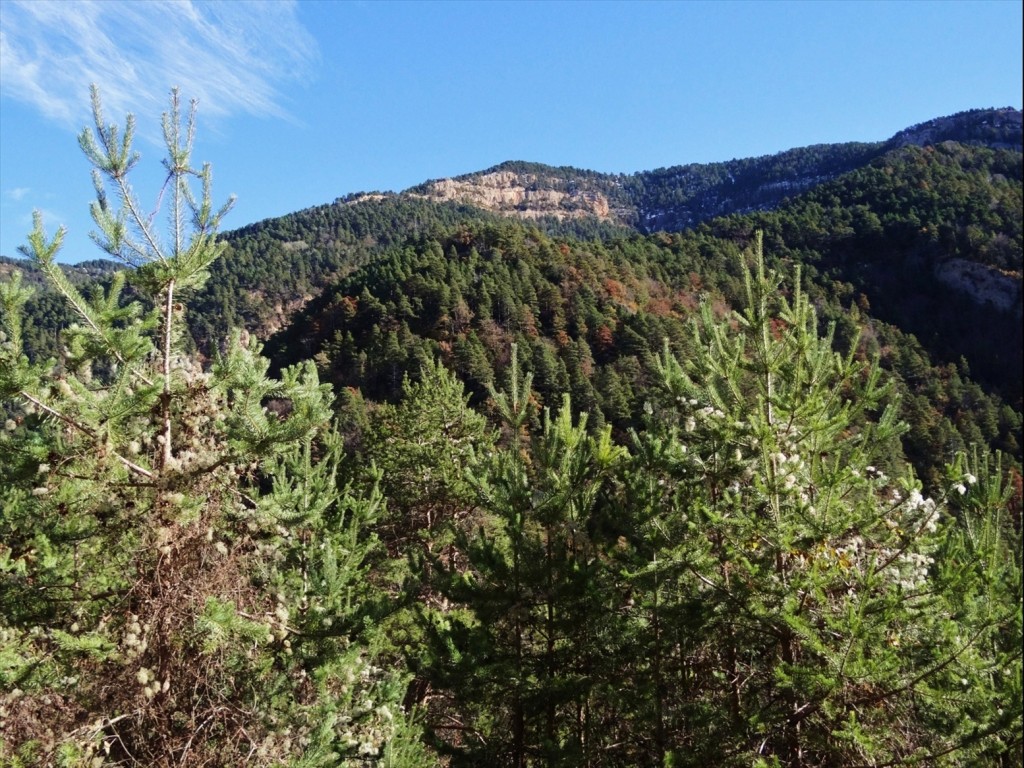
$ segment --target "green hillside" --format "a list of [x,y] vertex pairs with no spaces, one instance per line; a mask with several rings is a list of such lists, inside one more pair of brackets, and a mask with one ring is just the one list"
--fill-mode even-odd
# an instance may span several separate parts
[[[403,194],[358,196],[221,234],[207,169],[192,169],[175,93],[168,132],[171,220],[184,237],[159,238],[123,186],[131,154],[102,123],[82,140],[102,183],[103,244],[115,259],[146,262],[133,271],[110,271],[107,261],[65,270],[38,217],[24,262],[0,261],[0,763],[15,766],[559,766],[1020,766],[1022,717],[1021,380],[1022,176],[1018,113],[984,109],[912,127],[885,144],[811,147],[776,156],[618,177],[524,163]],[[493,209],[430,198],[439,190],[478,198]]]

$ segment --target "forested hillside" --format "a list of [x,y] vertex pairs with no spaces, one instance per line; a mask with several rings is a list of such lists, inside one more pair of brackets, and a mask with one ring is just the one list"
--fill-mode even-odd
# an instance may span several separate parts
[[521,363],[535,374],[535,388],[545,403],[568,391],[585,410],[623,430],[636,423],[649,382],[650,362],[666,337],[684,355],[686,319],[702,300],[734,306],[738,296],[735,255],[750,244],[754,231],[762,230],[777,263],[800,264],[823,321],[836,321],[840,348],[858,337],[863,355],[880,354],[883,366],[896,375],[912,428],[903,443],[919,472],[931,482],[951,452],[976,443],[996,448],[1021,461],[1021,330],[1021,153],[947,142],[937,147],[902,147],[782,205],[775,211],[721,218],[684,233],[588,240],[549,237],[534,225],[514,222],[440,227],[393,247],[322,294],[270,343],[271,358],[291,362],[312,356],[336,385],[357,388],[369,399],[395,399],[405,374],[416,377],[425,360],[440,356],[479,398],[505,368],[512,341],[531,353]]
[[790,198],[867,164],[893,150],[910,145],[929,146],[949,140],[973,146],[1022,151],[1021,113],[1017,109],[973,110],[910,127],[885,142],[833,144],[797,148],[773,155],[714,163],[681,165],[630,174],[611,175],[570,167],[555,167],[513,160],[474,174],[427,182],[406,191],[407,195],[436,200],[456,200],[521,218],[596,219],[627,225],[642,232],[681,230],[719,216],[771,209]]
[[[766,158],[706,166],[687,166],[624,177],[510,162],[490,171],[533,178],[537,190],[581,199],[595,190],[606,195],[623,220],[652,215],[676,228],[693,219],[683,207],[735,211],[775,202],[776,209],[713,219],[676,239],[654,235],[642,246],[613,216],[544,214],[518,226],[462,201],[430,202],[428,184],[401,195],[360,195],[228,232],[226,257],[212,265],[212,278],[190,301],[189,323],[199,350],[208,356],[238,325],[264,338],[280,330],[272,355],[281,362],[313,354],[337,384],[359,388],[370,399],[394,398],[406,373],[415,378],[424,360],[438,354],[456,368],[478,397],[495,369],[502,370],[512,338],[537,357],[539,393],[573,391],[580,403],[624,430],[637,416],[649,360],[665,335],[678,340],[681,321],[700,294],[724,281],[726,302],[735,297],[728,270],[733,251],[747,247],[755,230],[764,231],[773,258],[799,263],[824,316],[839,323],[841,341],[863,329],[865,350],[881,353],[883,367],[897,374],[913,429],[903,442],[918,471],[929,479],[956,448],[977,443],[996,448],[1021,461],[1021,177],[1018,112],[980,109],[908,128],[886,143],[805,148]],[[29,351],[44,356],[57,352],[56,329],[70,319],[62,302],[45,292],[34,298],[26,341]],[[384,305],[376,319],[367,307],[351,319],[324,303],[348,296],[347,313],[364,290]],[[486,242],[472,254],[457,239],[481,235],[487,226],[505,228],[504,243]],[[565,320],[540,321],[537,291],[557,302]],[[607,280],[628,284],[641,303],[608,299]],[[589,265],[564,285],[560,273],[576,259]],[[515,245],[540,237],[552,239],[523,251]],[[297,313],[328,286],[330,296]],[[732,191],[724,208],[719,204],[726,181]],[[493,248],[505,256],[477,260]],[[436,326],[442,316],[451,323],[445,333]],[[761,203],[741,202],[753,193]]]
[[810,147],[767,158],[619,177],[511,163],[488,175],[490,198],[522,206],[514,217],[437,195],[430,183],[407,194],[358,196],[217,235],[226,212],[210,199],[209,170],[193,168],[175,96],[168,131],[170,226],[191,235],[164,249],[153,220],[132,213],[127,138],[102,123],[96,95],[96,127],[81,143],[106,184],[96,216],[106,254],[138,268],[114,273],[105,261],[68,271],[57,264],[61,235],[47,237],[38,218],[23,261],[0,263],[0,396],[0,761],[13,765],[689,766],[1020,765],[1022,720],[1021,405],[1022,170],[1018,112],[978,110],[909,129],[885,144]]
[[976,379],[999,391],[1019,407],[1021,390],[1021,277],[1024,272],[1021,221],[1022,154],[1017,152],[971,148],[950,141],[934,147],[910,147],[888,154],[869,165],[783,205],[777,211],[742,219],[727,219],[710,225],[707,230],[721,237],[753,226],[769,233],[774,252],[815,265],[820,272],[853,285],[864,294],[873,314],[917,335],[921,342],[943,362],[966,358]]
[[[738,254],[747,243],[698,235],[678,235],[587,243],[556,241],[512,221],[475,230],[467,228],[439,240],[429,239],[397,249],[349,276],[309,305],[286,330],[271,339],[267,349],[272,359],[288,363],[310,358],[337,387],[355,388],[372,400],[396,400],[406,374],[416,379],[425,362],[438,357],[460,376],[478,404],[486,399],[486,386],[504,379],[512,343],[519,344],[521,366],[534,375],[534,389],[540,404],[555,404],[564,392],[590,414],[594,427],[609,421],[620,435],[639,423],[652,379],[653,361],[666,342],[682,357],[692,353],[688,321],[703,302],[722,312],[739,300]],[[905,413],[914,427],[905,439],[920,472],[932,480],[950,452],[977,442],[999,447],[1019,459],[1020,412],[961,375],[955,365],[934,365],[921,345],[894,326],[862,314],[851,286],[829,280],[825,289],[810,282],[808,289],[819,307],[823,331],[828,321],[837,322],[837,346],[845,351],[859,338],[857,352],[866,358],[881,352],[912,406]]]

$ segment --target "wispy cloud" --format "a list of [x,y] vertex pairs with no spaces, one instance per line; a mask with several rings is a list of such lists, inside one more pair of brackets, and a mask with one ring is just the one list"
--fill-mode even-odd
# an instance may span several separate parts
[[31,192],[31,189],[26,187],[16,187],[18,188],[13,188],[4,192],[4,196],[16,202],[20,202],[24,198]]
[[17,225],[26,236],[31,232],[34,226],[34,217],[35,213],[39,213],[42,218],[43,228],[48,237],[52,237],[57,230],[68,218],[59,212],[46,208],[35,207],[32,211],[23,211],[16,217]]
[[287,117],[280,88],[287,82],[306,78],[318,56],[317,43],[296,18],[296,3],[241,0],[230,2],[203,2],[199,0],[3,0],[3,25],[0,29],[0,85],[4,95],[34,105],[45,116],[78,129],[88,118],[88,86],[95,82],[101,89],[106,113],[113,117],[132,111],[144,119],[164,111],[169,87],[180,86],[184,97],[199,99],[205,116],[219,118],[240,114]]

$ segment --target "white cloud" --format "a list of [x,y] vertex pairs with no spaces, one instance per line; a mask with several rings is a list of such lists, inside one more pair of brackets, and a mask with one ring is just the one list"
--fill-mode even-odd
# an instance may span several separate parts
[[26,187],[18,187],[5,191],[5,196],[17,202],[19,202],[31,192],[31,189]]
[[34,215],[38,212],[42,217],[43,229],[47,236],[52,238],[58,228],[66,222],[67,218],[60,213],[51,209],[35,207],[32,211],[23,212],[18,216],[17,220],[26,237],[32,230],[34,226]]
[[198,98],[204,116],[218,118],[241,114],[287,117],[280,89],[285,82],[305,79],[318,56],[316,41],[297,20],[295,2],[170,0],[4,0],[0,47],[0,88],[5,96],[34,105],[43,115],[77,129],[89,121],[88,88],[92,82],[100,87],[106,115],[119,121],[126,111],[135,112],[142,122],[166,109],[168,89],[177,85],[186,99]]

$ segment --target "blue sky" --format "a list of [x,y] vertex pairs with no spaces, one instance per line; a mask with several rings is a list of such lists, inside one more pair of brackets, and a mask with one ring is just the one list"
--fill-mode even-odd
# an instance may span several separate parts
[[88,85],[100,85],[108,119],[121,121],[128,110],[138,116],[141,163],[134,182],[143,206],[154,206],[160,182],[159,118],[171,85],[200,102],[195,160],[213,163],[215,197],[239,196],[225,230],[329,201],[352,192],[403,189],[425,180],[477,171],[511,158],[618,173],[760,155],[815,143],[882,140],[910,124],[972,108],[1022,105],[1022,4],[1016,0],[877,2],[583,2],[315,2],[143,0],[0,0],[0,253],[14,256],[38,208],[51,232],[61,223],[70,228],[63,259],[72,262],[102,255],[88,240],[92,184],[75,136],[89,121]]

